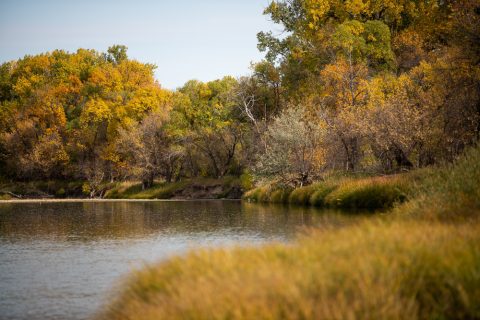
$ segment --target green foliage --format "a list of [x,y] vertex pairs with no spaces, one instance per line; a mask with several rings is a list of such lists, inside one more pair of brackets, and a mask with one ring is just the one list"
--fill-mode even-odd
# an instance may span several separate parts
[[247,191],[252,189],[254,186],[253,176],[249,173],[248,172],[244,172],[239,178],[243,190]]
[[118,64],[125,60],[127,60],[127,47],[123,45],[114,45],[110,47],[109,47],[107,51],[108,52],[107,59],[108,61],[113,62]]
[[372,65],[379,66],[389,67],[393,66],[394,56],[391,46],[391,39],[389,27],[381,21],[366,21],[365,23],[355,20],[348,20],[338,26],[332,36],[332,43],[333,47],[338,49],[340,54],[347,59],[353,58],[354,61],[361,61],[368,60]]

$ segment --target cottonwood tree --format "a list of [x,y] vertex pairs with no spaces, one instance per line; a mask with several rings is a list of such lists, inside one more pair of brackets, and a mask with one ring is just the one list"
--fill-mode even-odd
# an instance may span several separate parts
[[172,114],[172,121],[182,138],[186,153],[186,165],[189,169],[191,175],[209,175],[217,178],[239,170],[241,166],[238,161],[246,125],[237,117],[238,112],[233,91],[237,83],[235,79],[231,77],[224,78],[206,83],[193,80],[186,83],[179,91]]
[[125,170],[132,176],[142,181],[142,188],[148,188],[152,186],[155,178],[160,177],[170,183],[178,172],[183,156],[183,150],[175,143],[174,139],[168,132],[166,115],[158,112],[151,112],[140,122],[119,130],[119,135],[116,146]]

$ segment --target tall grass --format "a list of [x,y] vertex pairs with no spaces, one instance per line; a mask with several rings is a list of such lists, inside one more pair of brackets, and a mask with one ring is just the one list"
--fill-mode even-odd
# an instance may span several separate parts
[[416,184],[427,176],[429,170],[420,170],[416,172],[386,176],[378,177],[354,178],[356,177],[340,177],[330,178],[324,181],[315,183],[311,185],[290,190],[276,187],[272,184],[262,186],[248,192],[244,195],[244,199],[255,202],[281,202],[299,205],[311,205],[319,207],[324,207],[344,209],[386,209],[406,200],[409,194],[416,188]]
[[425,219],[447,221],[468,220],[472,218],[476,218],[480,216],[480,146],[470,150],[454,164],[442,168],[430,173],[420,186],[415,189],[415,199],[397,208],[394,212],[402,216],[410,216],[416,219]]
[[367,209],[376,209],[392,207],[396,203],[406,201],[406,195],[409,188],[408,175],[395,175],[397,176],[367,178],[356,180],[348,180],[343,182],[323,198],[326,206],[339,208],[352,209],[360,208]]
[[391,224],[379,222],[372,222],[338,231],[316,232],[300,240],[295,246],[271,245],[261,249],[207,250],[191,253],[185,257],[172,259],[167,262],[137,272],[125,283],[122,293],[101,317],[111,319],[467,319],[480,318],[480,229],[478,224],[453,226],[414,222]]
[[320,183],[316,183],[314,184],[294,189],[290,194],[289,197],[289,203],[291,204],[302,205],[309,205],[310,203],[310,198],[313,193],[319,188],[320,188],[322,184]]
[[[423,184],[408,191],[415,193],[415,198],[395,208],[390,215],[374,216],[365,222],[339,229],[322,229],[300,237],[293,245],[273,244],[259,248],[247,248],[202,250],[139,270],[126,279],[121,292],[99,317],[111,319],[480,319],[480,148],[470,152],[453,166],[428,172],[427,179],[424,174],[409,176],[408,183],[423,180]],[[318,186],[309,199],[349,199],[346,195],[354,194],[372,184],[363,179],[355,182],[345,181],[324,197],[319,194],[328,193]],[[379,178],[375,182],[383,190],[404,185],[403,176],[398,176],[389,181]],[[303,193],[295,196],[303,201]]]
[[309,205],[310,204],[317,207],[326,207],[329,205],[328,204],[325,199],[331,193],[338,187],[338,184],[330,182],[331,183],[327,182],[315,189],[315,190],[310,197],[309,201]]

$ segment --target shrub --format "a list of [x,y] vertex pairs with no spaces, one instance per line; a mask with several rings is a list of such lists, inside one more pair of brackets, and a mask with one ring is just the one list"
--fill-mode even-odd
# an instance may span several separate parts
[[246,172],[240,176],[240,184],[243,190],[247,191],[252,189],[254,186],[253,180],[253,176],[250,173]]
[[60,197],[64,197],[66,193],[65,189],[63,188],[61,188],[57,190],[55,194],[56,196]]

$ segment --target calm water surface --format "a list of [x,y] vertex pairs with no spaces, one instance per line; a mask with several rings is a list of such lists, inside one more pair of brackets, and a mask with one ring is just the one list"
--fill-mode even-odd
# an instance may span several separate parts
[[117,284],[131,270],[144,264],[157,261],[201,247],[240,245],[255,245],[271,241],[290,241],[300,229],[307,227],[336,227],[351,223],[352,219],[340,214],[305,208],[292,208],[251,204],[238,201],[167,201],[146,201],[142,202],[75,202],[45,203],[0,203],[0,319],[84,319],[92,317],[108,300],[114,292]]

